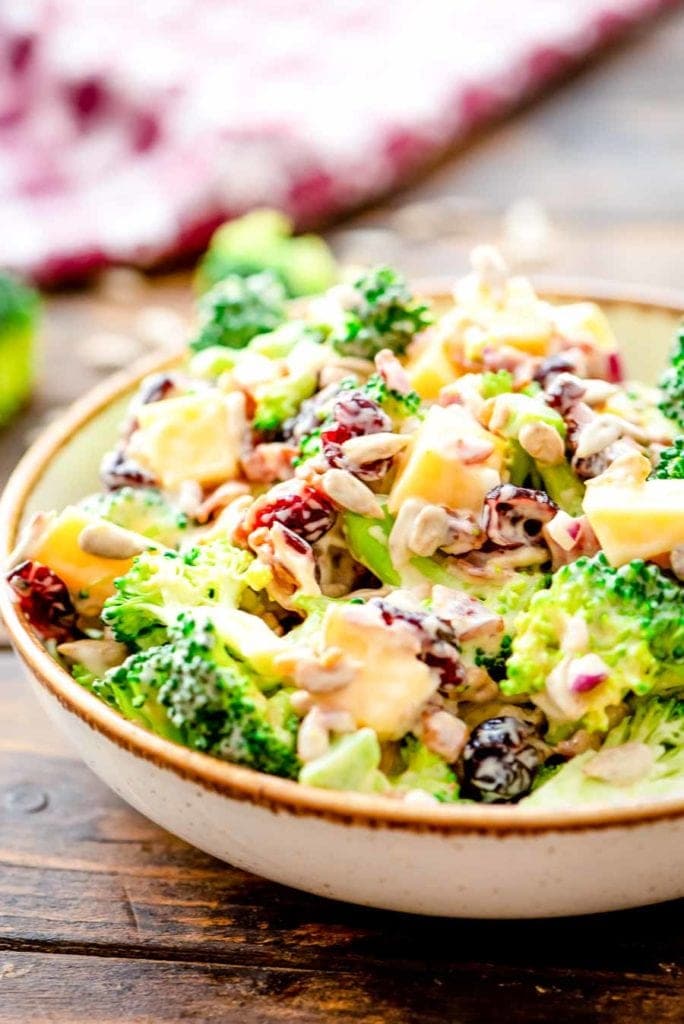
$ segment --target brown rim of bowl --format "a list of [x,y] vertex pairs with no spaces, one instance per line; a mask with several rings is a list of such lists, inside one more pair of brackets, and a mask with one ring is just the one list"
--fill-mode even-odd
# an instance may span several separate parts
[[[208,790],[278,812],[318,817],[339,823],[456,835],[484,833],[502,837],[518,833],[559,832],[632,825],[684,817],[684,798],[632,806],[542,810],[505,806],[457,805],[434,807],[405,806],[380,796],[322,790],[236,766],[172,743],[129,721],[81,687],[44,649],[18,612],[7,587],[0,586],[0,609],[17,652],[41,685],[67,709],[94,730],[126,750]],[[179,357],[148,357],[87,393],[43,433],[17,465],[0,500],[0,552],[4,560],[12,549],[27,500],[53,457],[70,441],[74,434],[115,400],[124,396],[146,374],[173,364]],[[606,283],[542,279],[537,282],[545,296],[569,299],[593,299],[605,305],[626,305],[678,315],[684,314],[684,295],[664,291],[626,288]],[[444,280],[417,282],[416,292],[437,298],[448,295]]]

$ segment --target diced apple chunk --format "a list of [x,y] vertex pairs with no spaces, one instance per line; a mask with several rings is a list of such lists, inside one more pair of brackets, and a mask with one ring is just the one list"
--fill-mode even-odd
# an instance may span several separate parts
[[399,739],[412,727],[424,705],[438,687],[438,676],[417,658],[415,640],[408,629],[400,624],[388,627],[374,609],[357,606],[332,605],[327,612],[323,625],[323,642],[326,647],[338,647],[358,668],[355,678],[341,689],[316,696],[316,703],[324,709],[349,712],[358,726],[374,728],[380,740]]
[[83,529],[99,521],[75,507],[67,507],[51,522],[43,534],[39,536],[29,552],[31,558],[48,566],[62,579],[79,609],[94,614],[102,607],[106,598],[114,592],[113,580],[127,572],[132,562],[132,558],[120,559],[105,558],[88,553],[79,546],[78,539]]
[[241,391],[227,394],[217,391],[184,395],[145,405],[137,412],[138,428],[131,439],[130,448],[131,454],[155,475],[163,487],[173,489],[189,479],[203,485],[215,485],[238,476],[240,454],[245,425],[245,399]]
[[561,336],[572,342],[589,343],[605,351],[617,351],[617,343],[611,327],[605,315],[598,305],[592,302],[578,302],[559,306],[549,306],[554,325]]
[[410,360],[407,366],[407,371],[411,385],[423,399],[433,400],[437,398],[442,388],[452,383],[462,371],[458,369],[449,357],[444,336],[438,332],[434,332]]
[[[454,509],[468,509],[477,513],[481,511],[486,493],[501,482],[502,459],[500,442],[488,431],[483,428],[462,408],[456,405],[446,407],[432,406],[408,449],[402,454],[395,481],[389,496],[388,506],[391,513],[395,514],[407,498],[420,498],[429,503],[441,505]],[[492,453],[481,462],[467,462],[468,446],[473,443],[492,444]]]
[[628,480],[602,482],[600,477],[588,485],[584,501],[584,510],[607,558],[612,565],[618,566],[635,559],[651,559],[684,544],[684,480],[648,480],[642,483]]

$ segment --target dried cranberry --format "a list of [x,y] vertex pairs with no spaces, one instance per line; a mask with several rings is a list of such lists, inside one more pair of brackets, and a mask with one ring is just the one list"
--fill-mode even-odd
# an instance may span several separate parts
[[322,431],[320,435],[321,445],[321,451],[326,462],[330,467],[337,468],[345,468],[345,462],[342,447],[343,443],[356,435],[354,435],[347,425],[335,425]]
[[34,561],[25,561],[7,574],[7,581],[17,597],[19,606],[31,625],[45,640],[52,639],[63,642],[76,636],[76,613],[65,583],[47,566]]
[[585,388],[580,379],[566,372],[560,372],[553,377],[546,388],[545,397],[547,402],[550,407],[557,410],[564,417],[575,404],[581,400],[585,392]]
[[498,547],[506,548],[543,543],[541,535],[542,527],[553,518],[558,511],[558,507],[547,494],[543,491],[503,484],[486,493],[483,515],[483,527],[489,540]]
[[300,481],[294,481],[273,489],[256,501],[246,515],[245,530],[248,534],[261,527],[270,528],[276,521],[311,544],[315,543],[331,529],[336,519],[336,511],[334,505],[326,495],[315,487]]
[[155,486],[156,482],[155,478],[144,469],[139,463],[127,456],[125,449],[120,447],[105,455],[100,466],[100,476],[103,487],[111,491],[127,486],[136,487],[144,487]]
[[340,383],[334,383],[324,388],[316,394],[302,403],[297,414],[284,422],[282,426],[282,435],[285,440],[290,440],[298,444],[305,437],[321,426],[327,415],[327,410],[334,397],[340,390]]
[[565,354],[559,353],[549,357],[541,362],[535,371],[533,379],[545,389],[549,387],[553,379],[562,373],[568,373],[572,374],[576,369],[574,362]]
[[392,421],[377,403],[356,390],[343,391],[333,406],[332,414],[334,422],[321,432],[321,448],[323,456],[328,465],[335,468],[345,468],[361,479],[368,481],[379,480],[389,471],[392,459],[381,459],[360,467],[351,468],[346,462],[342,449],[344,442],[353,438],[392,430]]
[[347,428],[350,432],[349,436],[360,436],[379,432],[392,430],[392,420],[382,409],[378,404],[364,395],[359,391],[354,390],[341,393],[333,407],[333,417],[336,423]]
[[532,725],[511,716],[500,716],[483,721],[472,732],[463,754],[464,795],[485,802],[508,802],[517,800],[529,792],[541,759],[537,748],[532,741],[536,733]]
[[144,405],[159,401],[169,397],[172,392],[177,388],[177,380],[173,375],[166,373],[158,373],[146,378],[141,385],[136,400],[136,405]]
[[457,637],[448,623],[432,613],[395,607],[383,598],[372,598],[368,604],[379,609],[384,622],[390,627],[396,620],[405,623],[413,629],[421,645],[421,649],[418,658],[431,668],[437,671],[440,677],[440,690],[450,694],[465,681],[465,673],[460,657]]

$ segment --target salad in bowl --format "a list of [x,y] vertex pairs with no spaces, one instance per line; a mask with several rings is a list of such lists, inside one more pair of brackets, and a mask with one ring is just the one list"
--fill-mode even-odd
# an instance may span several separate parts
[[78,683],[129,720],[166,739],[224,761],[322,789],[376,794],[404,804],[517,803],[540,807],[627,803],[684,795],[684,332],[677,339],[659,389],[623,379],[618,343],[601,309],[591,302],[553,303],[537,295],[528,280],[509,275],[496,251],[481,246],[473,255],[473,272],[455,285],[450,303],[422,301],[390,267],[370,270],[314,299],[289,304],[277,278],[268,273],[225,277],[200,299],[198,328],[183,359],[143,380],[101,469],[102,490],[60,510],[35,513],[11,556],[6,581],[26,622]]

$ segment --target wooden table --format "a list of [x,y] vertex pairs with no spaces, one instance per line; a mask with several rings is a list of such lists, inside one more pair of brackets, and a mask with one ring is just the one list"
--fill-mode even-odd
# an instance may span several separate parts
[[[110,793],[62,743],[27,692],[13,655],[0,652],[0,1024],[60,1022],[272,1021],[469,1022],[656,1023],[684,1021],[682,903],[593,919],[516,923],[427,920],[354,908],[298,894],[217,863],[147,822]],[[464,266],[466,250],[476,241],[500,237],[502,212],[519,196],[533,195],[546,207],[555,228],[551,247],[542,255],[543,269],[677,286],[684,282],[684,134],[681,129],[684,86],[684,14],[679,12],[585,71],[545,100],[481,136],[395,200],[355,218],[329,236],[345,258],[396,261],[410,274],[455,272]],[[187,309],[185,279],[157,279],[129,306],[108,302],[91,292],[57,295],[48,302],[45,374],[35,402],[2,441],[0,479],[18,457],[27,433],[54,406],[63,404],[96,381],[75,355],[74,340],[103,324],[124,330],[142,306],[163,302]],[[422,213],[435,215],[438,230],[421,239]],[[400,205],[428,202],[417,210],[397,214]]]

